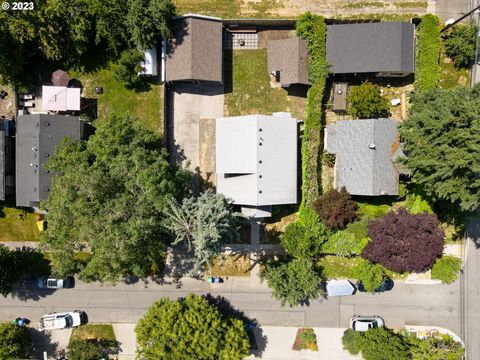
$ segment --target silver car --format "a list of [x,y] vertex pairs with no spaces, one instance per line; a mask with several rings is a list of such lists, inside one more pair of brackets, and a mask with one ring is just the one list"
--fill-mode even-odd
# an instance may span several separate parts
[[350,328],[355,331],[359,331],[364,332],[370,329],[375,328],[380,328],[384,327],[384,322],[383,318],[377,315],[370,316],[366,316],[354,315],[350,320]]
[[53,289],[68,288],[72,288],[74,285],[74,280],[73,276],[68,276],[65,278],[56,278],[48,276],[42,276],[44,277],[39,277],[37,280],[37,284],[38,288]]

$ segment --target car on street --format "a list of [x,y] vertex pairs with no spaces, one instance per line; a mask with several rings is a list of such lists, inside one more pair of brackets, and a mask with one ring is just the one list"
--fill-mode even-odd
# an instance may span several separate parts
[[[381,284],[374,292],[383,292],[392,290],[394,286],[394,282],[391,278],[387,277],[386,277]],[[360,280],[356,285],[357,289],[361,292],[366,292],[362,282]]]
[[365,332],[373,328],[380,328],[384,327],[384,322],[383,318],[377,315],[370,316],[366,316],[354,315],[350,320],[350,328],[355,331]]
[[37,284],[38,288],[47,289],[51,289],[72,288],[74,285],[74,280],[73,276],[68,276],[65,278],[57,278],[49,276],[44,276],[37,278]]
[[70,328],[77,327],[86,323],[87,319],[85,312],[79,310],[75,310],[71,312],[52,313],[44,315],[42,317],[40,320],[40,331],[45,331]]

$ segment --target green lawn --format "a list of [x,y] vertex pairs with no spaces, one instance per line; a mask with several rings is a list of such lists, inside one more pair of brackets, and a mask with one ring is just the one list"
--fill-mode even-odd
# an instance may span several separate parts
[[[126,89],[124,85],[113,78],[113,69],[115,65],[110,64],[107,68],[90,73],[78,71],[69,71],[70,77],[80,80],[83,86],[83,97],[97,100],[98,119],[114,114],[122,114],[129,113],[133,115],[148,128],[160,134],[162,133],[163,125],[162,121],[163,115],[163,86],[155,83],[149,83],[150,90],[137,92],[133,90]],[[97,95],[95,92],[95,86],[103,86],[103,94]]]
[[452,60],[445,55],[444,50],[442,50],[440,61],[440,69],[441,73],[440,75],[439,86],[445,89],[454,87],[460,85],[470,85],[470,69],[457,69],[453,64]]
[[[305,116],[306,99],[303,97],[289,96],[286,90],[279,88],[272,88],[270,85],[270,76],[267,67],[267,49],[260,49],[258,50],[239,50],[231,52],[226,50],[225,55],[225,64],[226,69],[225,80],[227,91],[225,95],[225,116],[233,116],[253,114],[261,114],[268,115],[273,112],[286,111],[290,112],[296,117],[303,120]],[[232,92],[228,92],[228,88],[230,83]]]
[[108,324],[87,324],[73,329],[70,339],[76,339],[74,338],[83,339],[99,339],[106,340],[110,342],[115,342],[116,340],[115,334],[112,325]]
[[36,225],[38,219],[38,215],[30,210],[22,208],[16,208],[10,200],[6,202],[0,202],[0,241],[38,241],[40,233]]

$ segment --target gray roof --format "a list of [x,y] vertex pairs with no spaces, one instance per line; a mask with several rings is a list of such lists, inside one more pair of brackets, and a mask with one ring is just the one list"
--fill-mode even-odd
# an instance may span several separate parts
[[338,189],[344,186],[350,194],[371,196],[388,195],[398,195],[398,187],[399,172],[394,165],[394,161],[400,147],[399,136],[396,122],[390,119],[370,119],[368,120],[340,120],[331,125],[327,125],[325,136],[325,148],[328,153],[336,154],[334,187]]
[[254,115],[223,118],[216,119],[216,157],[217,191],[232,199],[236,204],[253,206],[258,207],[272,205],[296,203],[297,185],[297,120],[291,117],[289,113],[276,113],[272,116]]
[[31,115],[18,116],[17,121],[16,148],[16,202],[17,206],[28,207],[37,206],[39,202],[47,198],[50,187],[52,174],[43,167],[54,154],[56,149],[67,136],[73,140],[79,140],[82,135],[82,124],[78,117],[74,116],[37,114]]
[[414,24],[402,22],[378,22],[376,23],[340,24],[327,26],[327,60],[331,67],[331,72],[335,74],[350,73],[370,73],[387,72],[414,73]]
[[221,82],[223,81],[223,26],[220,19],[202,17],[189,16],[176,19],[176,26],[175,37],[169,42],[166,63],[166,81],[187,81],[191,80]]
[[288,86],[291,84],[300,84],[311,85],[308,79],[307,62],[307,58],[308,54],[306,41],[295,36],[294,38],[275,40],[270,40],[268,43],[268,72],[280,71],[280,83],[284,86]]

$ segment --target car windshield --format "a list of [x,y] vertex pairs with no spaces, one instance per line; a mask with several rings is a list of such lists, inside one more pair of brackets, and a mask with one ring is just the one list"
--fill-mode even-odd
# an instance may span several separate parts
[[66,327],[71,327],[73,324],[73,320],[71,316],[69,315],[68,315],[65,317]]
[[48,279],[47,282],[47,286],[50,287],[57,287],[57,280],[55,279]]

